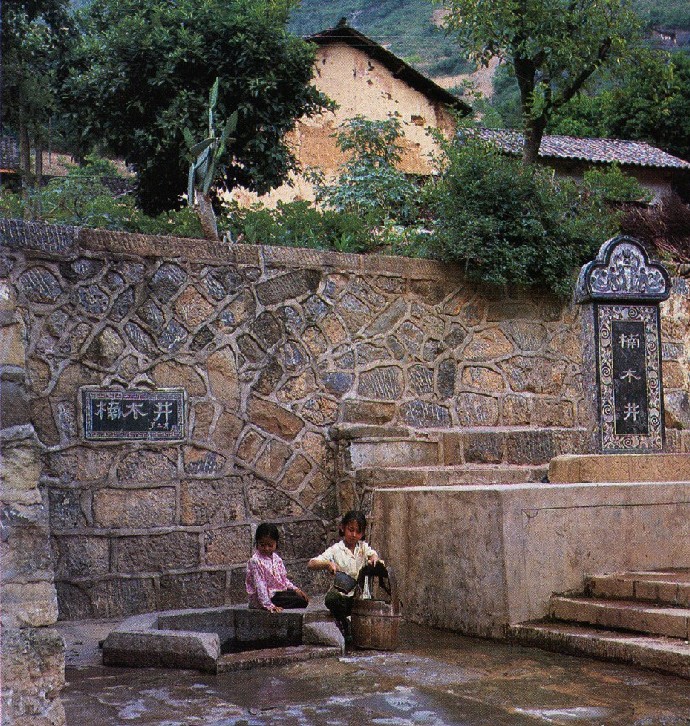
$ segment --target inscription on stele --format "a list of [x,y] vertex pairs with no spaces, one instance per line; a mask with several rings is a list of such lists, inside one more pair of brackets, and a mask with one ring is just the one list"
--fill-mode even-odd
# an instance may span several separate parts
[[81,389],[81,397],[84,438],[88,440],[180,440],[185,438],[185,389],[130,390],[93,388],[86,387]]
[[661,377],[661,334],[659,304],[670,295],[670,280],[667,270],[658,262],[650,260],[642,243],[630,237],[620,236],[603,243],[596,258],[581,269],[576,292],[577,302],[592,304],[594,329],[586,331],[594,336],[595,363],[598,388],[599,427],[601,436],[599,445],[604,453],[658,451],[663,450],[664,438],[663,413],[663,393]]

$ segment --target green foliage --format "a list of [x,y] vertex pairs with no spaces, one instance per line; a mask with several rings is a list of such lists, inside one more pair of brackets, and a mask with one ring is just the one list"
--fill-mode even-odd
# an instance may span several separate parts
[[690,57],[683,54],[670,54],[648,50],[636,54],[634,61],[627,65],[617,79],[610,78],[604,86],[590,89],[565,107],[554,118],[549,130],[554,133],[573,133],[577,135],[611,137],[647,141],[681,158],[690,159]]
[[471,59],[484,64],[497,55],[513,67],[520,94],[520,109],[525,136],[524,160],[529,163],[536,163],[541,138],[548,120],[555,111],[570,100],[603,65],[624,58],[638,37],[639,23],[630,6],[630,0],[582,0],[574,4],[568,0],[542,0],[530,3],[499,0],[487,3],[476,0],[442,0],[447,13],[443,22],[457,37],[461,46],[469,53]]
[[218,99],[219,85],[219,79],[217,77],[209,94],[208,117],[208,137],[199,143],[195,142],[191,131],[187,128],[183,129],[183,134],[189,150],[190,165],[187,192],[189,205],[194,204],[195,188],[203,194],[208,194],[212,185],[216,180],[216,174],[221,171],[220,164],[228,144],[234,141],[229,135],[236,130],[238,115],[236,111],[227,119],[219,136],[215,127],[214,112]]
[[25,202],[21,195],[11,191],[5,187],[0,187],[0,217],[10,219],[20,219],[24,218]]
[[186,208],[161,214],[156,217],[148,217],[137,208],[134,198],[128,194],[115,197],[103,182],[103,178],[117,176],[117,169],[111,161],[89,156],[84,166],[71,168],[65,177],[53,178],[45,187],[33,189],[27,200],[18,194],[3,190],[0,196],[0,216],[7,218],[23,218],[29,206],[33,216],[49,223],[79,226],[149,234],[162,234],[198,238],[202,236],[198,219],[192,210]]
[[482,100],[476,109],[482,112],[484,126],[498,128],[520,128],[522,124],[522,117],[520,105],[520,93],[512,66],[502,64],[497,67],[492,80],[493,92],[490,101]]
[[468,138],[445,146],[445,166],[439,179],[428,191],[428,201],[435,218],[435,250],[441,259],[462,264],[470,278],[493,285],[516,284],[546,288],[561,296],[566,296],[572,288],[573,272],[594,255],[602,240],[614,233],[617,219],[588,195],[581,193],[573,181],[556,179],[547,169],[521,164],[519,160],[502,155],[491,145]]
[[121,177],[120,173],[116,165],[112,160],[101,157],[95,154],[88,154],[85,158],[85,163],[78,166],[72,166],[68,171],[68,176],[73,178],[76,177],[88,177],[92,178],[105,177]]
[[313,114],[322,108],[326,101],[310,83],[313,70],[314,48],[285,31],[291,0],[96,0],[79,14],[81,38],[70,59],[70,71],[63,89],[73,127],[79,131],[83,144],[106,144],[109,150],[135,166],[139,179],[139,199],[147,213],[178,206],[186,185],[188,170],[183,130],[188,127],[196,138],[204,138],[208,90],[217,76],[221,80],[216,112],[220,118],[229,118],[232,110],[238,111],[238,133],[232,156],[227,153],[225,182],[230,189],[238,183],[262,193],[284,180],[296,163],[283,138],[300,116]]
[[276,209],[231,207],[229,217],[230,227],[234,237],[247,243],[334,250],[342,252],[366,252],[370,246],[370,230],[362,219],[354,214],[329,210],[320,211],[311,206],[308,202],[301,201],[289,203],[279,203]]
[[244,208],[233,205],[227,210],[226,222],[234,239],[244,243],[319,249],[350,253],[364,253],[373,252],[414,257],[431,257],[430,232],[419,228],[409,228],[389,222],[381,226],[373,227],[359,215],[350,212],[318,209],[304,201],[286,203],[279,202],[275,210],[262,207]]
[[402,135],[402,125],[398,116],[376,121],[358,115],[344,123],[337,134],[337,144],[342,151],[351,154],[341,169],[338,178],[334,183],[326,183],[319,174],[311,174],[315,183],[318,201],[335,210],[354,213],[364,218],[372,226],[394,221],[405,224],[413,221],[416,217],[418,189],[415,184],[396,168],[402,152],[399,142]]
[[650,52],[629,68],[625,82],[617,85],[603,101],[603,111],[608,133],[619,137],[651,141],[668,151],[690,160],[690,57],[683,54],[668,55]]
[[49,120],[57,105],[56,93],[58,85],[60,60],[71,38],[70,26],[67,10],[67,0],[17,0],[0,4],[2,15],[0,29],[2,83],[0,85],[0,107],[3,113],[0,121],[17,131],[23,152],[20,159],[20,169],[26,187],[33,181],[29,166],[30,147],[38,145],[47,137]]
[[648,202],[652,201],[652,195],[642,187],[636,179],[624,173],[618,164],[613,164],[610,168],[602,169],[591,169],[584,172],[583,186],[586,191],[605,204],[618,204],[632,202]]
[[660,27],[682,29],[690,29],[690,4],[685,0],[634,0],[634,5],[636,10],[651,26]]

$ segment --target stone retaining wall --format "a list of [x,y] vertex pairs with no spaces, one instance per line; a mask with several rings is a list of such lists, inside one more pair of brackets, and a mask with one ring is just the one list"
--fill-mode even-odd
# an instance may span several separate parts
[[24,329],[21,319],[15,315],[13,294],[6,285],[0,283],[0,443],[0,557],[1,665],[2,701],[0,712],[1,723],[16,726],[60,726],[66,722],[59,694],[64,682],[65,649],[62,639],[54,628],[58,613],[48,521],[48,510],[39,487],[39,480],[43,466],[42,451],[30,425],[24,390]]
[[[579,428],[590,424],[583,391],[579,309],[545,296],[518,294],[505,297],[465,283],[458,269],[429,261],[211,243],[0,221],[0,270],[17,294],[17,307],[26,328],[28,405],[48,462],[41,478],[48,493],[61,618],[114,616],[156,609],[217,605],[244,601],[244,563],[250,554],[253,528],[259,521],[276,521],[283,531],[282,555],[299,584],[311,585],[304,563],[335,537],[339,467],[331,427],[348,423],[428,429],[510,426]],[[182,443],[96,443],[83,440],[78,401],[79,388],[88,385],[148,388],[179,386],[186,388],[189,409],[188,438]],[[667,306],[674,318],[665,325],[664,365],[669,417],[679,428],[688,422],[685,282]]]

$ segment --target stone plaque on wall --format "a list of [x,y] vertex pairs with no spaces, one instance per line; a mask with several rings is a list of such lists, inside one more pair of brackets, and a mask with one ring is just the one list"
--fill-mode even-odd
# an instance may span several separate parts
[[642,243],[628,237],[617,237],[604,243],[595,260],[582,267],[578,283],[577,302],[592,304],[593,330],[586,331],[594,336],[594,366],[596,373],[598,423],[600,436],[597,447],[604,453],[662,451],[664,442],[663,409],[663,393],[661,371],[661,329],[658,304],[670,295],[670,281],[667,271],[660,263],[650,262]]
[[598,371],[601,400],[602,449],[606,451],[661,450],[663,445],[662,406],[658,307],[638,305],[597,305],[599,355]]
[[185,422],[186,418],[184,389],[130,390],[83,387],[81,391],[83,434],[85,439],[98,441],[111,440],[161,440],[168,441],[185,439]]

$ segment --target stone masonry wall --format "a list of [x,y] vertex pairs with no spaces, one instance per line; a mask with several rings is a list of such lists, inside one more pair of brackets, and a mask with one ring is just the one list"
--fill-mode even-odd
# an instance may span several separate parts
[[[582,391],[580,309],[537,295],[492,296],[488,290],[465,284],[458,269],[428,261],[213,243],[0,221],[0,268],[17,294],[17,307],[26,328],[28,395],[31,419],[47,455],[42,480],[48,494],[61,619],[111,616],[162,608],[211,605],[244,601],[244,568],[257,522],[276,521],[283,531],[282,554],[294,579],[308,588],[312,583],[305,562],[333,539],[338,507],[336,485],[339,474],[332,428],[337,423],[433,429],[500,426],[585,428],[590,425]],[[89,385],[147,388],[183,386],[188,394],[188,438],[182,443],[85,442],[81,433],[78,388]],[[667,327],[664,370],[673,390],[669,414],[680,428],[688,423],[686,335],[687,305],[684,293],[669,303],[679,323]]]
[[2,445],[0,456],[0,539],[1,666],[2,698],[0,715],[3,726],[60,726],[65,723],[65,714],[59,695],[64,683],[65,648],[62,639],[52,626],[57,620],[58,610],[45,497],[39,489],[39,480],[43,466],[41,448],[28,421],[28,411],[24,394],[24,329],[21,319],[15,313],[13,295],[6,285],[0,283],[0,438]]

